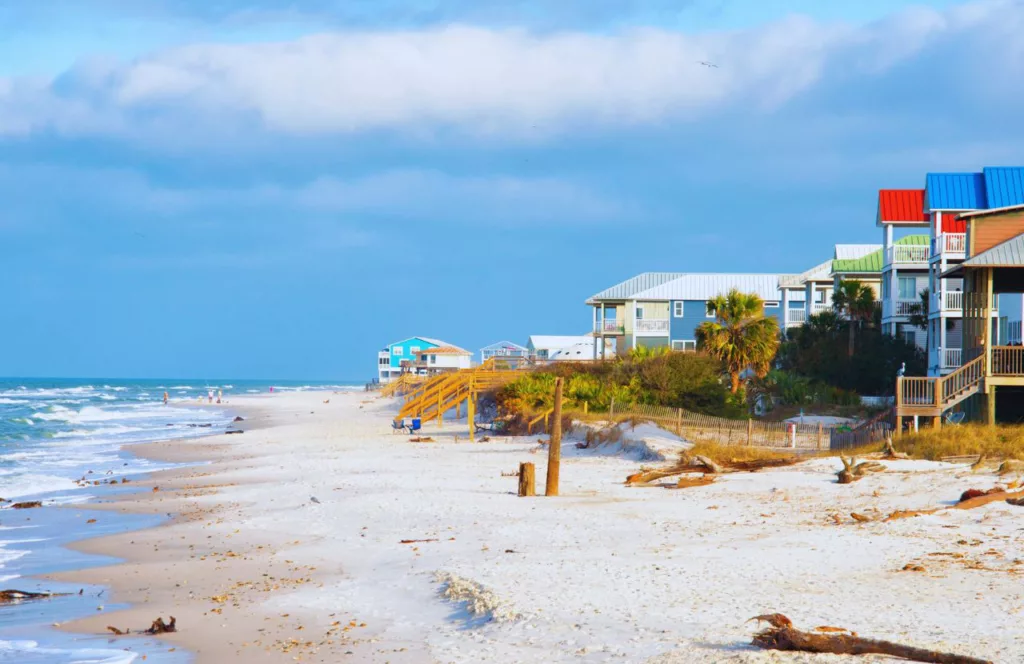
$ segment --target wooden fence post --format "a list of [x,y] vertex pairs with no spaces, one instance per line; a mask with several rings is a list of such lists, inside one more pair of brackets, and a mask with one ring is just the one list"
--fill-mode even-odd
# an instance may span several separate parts
[[614,419],[614,410],[615,404],[614,397],[612,397],[610,401],[609,417],[610,419]]
[[588,413],[588,401],[584,401],[583,404],[583,413],[586,414]]
[[551,430],[545,492],[545,496],[559,496],[560,457],[561,445],[561,426],[563,379],[558,377],[555,384],[554,408],[553,415],[554,419]]
[[533,463],[528,462],[520,463],[519,472],[518,496],[522,497],[530,497],[535,496],[535,467]]
[[683,417],[681,407],[677,411],[677,435],[682,438],[682,417]]
[[823,437],[823,424],[819,420],[818,424],[817,439],[817,449],[820,450],[822,449]]
[[752,419],[748,418],[747,423],[747,446],[750,446],[752,443],[753,423]]

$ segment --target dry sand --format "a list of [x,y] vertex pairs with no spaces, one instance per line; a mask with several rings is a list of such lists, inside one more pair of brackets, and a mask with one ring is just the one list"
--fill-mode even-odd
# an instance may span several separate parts
[[[122,557],[124,564],[57,575],[61,579],[110,585],[114,601],[132,603],[127,611],[106,612],[64,626],[76,632],[102,633],[108,625],[144,629],[157,616],[175,615],[180,631],[162,638],[116,637],[115,643],[143,654],[181,647],[196,653],[198,663],[247,662],[850,662],[850,658],[753,651],[748,645],[754,626],[745,622],[757,613],[784,612],[799,626],[840,625],[873,636],[1007,662],[1024,662],[1024,632],[1019,627],[1024,598],[1024,541],[1021,524],[1024,509],[1003,503],[891,522],[854,523],[849,512],[871,515],[947,504],[970,487],[988,488],[999,480],[950,463],[892,462],[886,472],[844,487],[833,483],[839,460],[825,459],[776,470],[726,476],[711,486],[680,490],[624,487],[621,481],[639,466],[629,446],[582,452],[566,442],[559,499],[519,499],[512,475],[520,461],[535,461],[540,485],[546,458],[534,439],[508,438],[469,444],[465,421],[427,432],[438,442],[417,444],[389,431],[395,402],[366,395],[305,393],[239,398],[247,433],[132,448],[141,454],[208,464],[159,474],[140,492],[97,507],[177,515],[163,527],[81,543],[79,549]],[[909,563],[925,571],[901,571]]]

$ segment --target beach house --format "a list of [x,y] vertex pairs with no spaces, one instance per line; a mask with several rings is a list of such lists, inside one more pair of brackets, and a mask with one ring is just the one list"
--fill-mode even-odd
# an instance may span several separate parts
[[836,289],[842,281],[859,281],[872,289],[877,300],[880,294],[881,272],[883,265],[883,246],[870,244],[839,244],[835,246],[834,258],[831,265],[832,291]]
[[834,287],[832,273],[832,258],[798,275],[780,275],[779,281],[783,296],[785,318],[784,323],[786,328],[798,327],[807,321],[810,316],[832,308],[832,293]]
[[472,364],[472,352],[450,344],[421,349],[417,354],[412,366],[416,373],[423,375],[429,375],[471,368]]
[[575,359],[589,360],[593,359],[595,338],[593,335],[531,335],[528,340],[527,348],[528,358],[543,361],[558,359],[562,360],[570,359],[565,352],[560,357],[555,358],[560,352],[585,347],[590,351],[588,356]]
[[[645,273],[604,290],[587,299],[586,303],[594,308],[594,334],[598,341],[594,348],[595,357],[608,358],[627,355],[634,347],[665,347],[681,351],[696,351],[696,328],[703,322],[714,319],[708,301],[735,288],[746,293],[756,293],[764,302],[764,314],[778,318],[781,328],[786,326],[789,296],[805,289],[791,285],[785,288],[780,285],[780,274],[717,274]],[[795,277],[787,283],[797,283]]]
[[385,384],[398,377],[403,373],[416,372],[418,364],[422,362],[420,351],[441,347],[458,348],[453,345],[437,339],[425,337],[412,337],[388,345],[378,352],[377,361],[378,368],[377,379],[379,383]]
[[512,342],[503,340],[489,345],[480,350],[481,362],[485,362],[492,358],[501,358],[520,359],[528,357],[530,351],[525,347]]
[[[880,297],[882,308],[882,330],[887,334],[900,337],[922,349],[927,349],[927,327],[913,325],[910,318],[916,314],[923,317],[924,311],[922,296],[929,288],[928,264],[930,252],[930,237],[927,233],[931,221],[924,209],[925,190],[885,189],[878,192],[876,226],[882,230],[882,263]],[[895,237],[898,232],[903,237]]]
[[[972,202],[1000,206],[961,213],[949,212],[954,221],[964,222],[963,227],[953,226],[951,232],[964,230],[964,259],[938,275],[943,280],[958,280],[962,287],[960,299],[962,332],[960,336],[961,366],[948,374],[925,377],[902,377],[897,379],[896,406],[898,420],[902,424],[905,418],[931,417],[936,426],[949,410],[959,410],[990,422],[996,422],[997,408],[1002,410],[1004,419],[1020,420],[1024,415],[1024,346],[1007,344],[1000,340],[996,314],[997,297],[1019,298],[1024,291],[1024,180],[1023,173],[1008,175],[1000,173],[993,175],[996,181],[986,183],[988,201],[982,201],[978,193]],[[930,194],[929,206],[945,204]]]

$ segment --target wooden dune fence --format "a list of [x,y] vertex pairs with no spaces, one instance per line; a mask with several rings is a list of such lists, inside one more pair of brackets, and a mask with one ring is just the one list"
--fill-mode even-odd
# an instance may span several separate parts
[[636,405],[625,408],[615,407],[613,412],[606,415],[592,415],[591,418],[607,418],[619,421],[632,419],[650,421],[691,441],[709,442],[724,445],[745,445],[765,447],[813,450],[829,448],[831,428],[818,424],[797,424],[782,422],[764,422],[751,419],[735,420],[690,412],[685,410],[659,406]]
[[891,408],[875,416],[851,430],[835,429],[831,431],[829,448],[833,450],[840,450],[854,448],[885,441],[894,431],[895,410]]

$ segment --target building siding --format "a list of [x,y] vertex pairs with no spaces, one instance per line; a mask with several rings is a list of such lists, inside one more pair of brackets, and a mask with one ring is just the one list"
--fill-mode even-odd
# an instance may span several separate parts
[[695,330],[700,324],[713,319],[706,316],[706,301],[683,300],[683,316],[670,318],[670,340],[677,341],[696,340]]
[[[402,360],[412,362],[418,359],[411,350],[414,346],[421,350],[437,347],[437,345],[420,338],[414,338],[390,345],[389,348],[391,355],[391,366],[392,370],[400,369]],[[396,353],[397,349],[401,349],[401,354]]]
[[972,257],[1016,236],[1024,233],[1024,209],[1022,211],[976,217],[970,221],[970,243],[969,250]]

